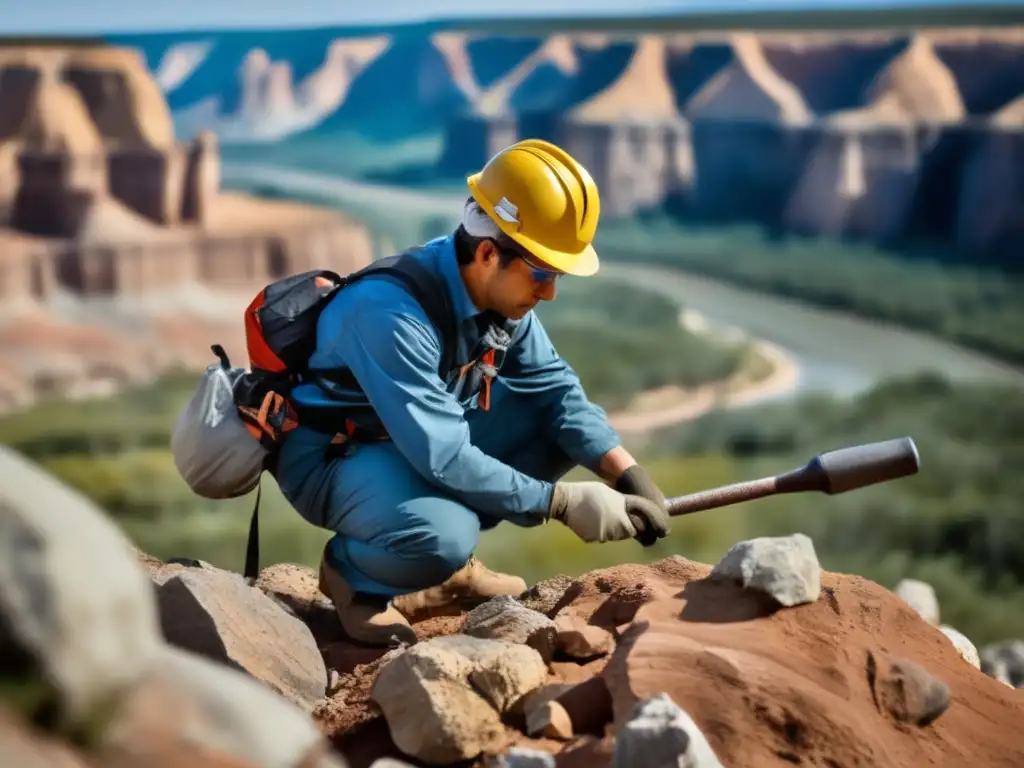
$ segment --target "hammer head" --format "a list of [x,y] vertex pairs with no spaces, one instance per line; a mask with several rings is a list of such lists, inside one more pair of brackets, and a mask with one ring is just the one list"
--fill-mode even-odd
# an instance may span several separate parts
[[815,488],[827,494],[834,495],[867,486],[915,474],[920,470],[920,456],[913,440],[910,436],[838,449],[820,454],[810,461],[804,470],[805,476],[812,478]]

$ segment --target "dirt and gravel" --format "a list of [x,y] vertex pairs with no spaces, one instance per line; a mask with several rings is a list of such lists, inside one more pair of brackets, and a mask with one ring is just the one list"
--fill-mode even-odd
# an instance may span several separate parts
[[[648,565],[631,564],[592,572],[574,581],[548,615],[566,620],[573,617],[611,632],[617,644],[610,656],[579,662],[558,655],[549,666],[547,684],[572,684],[557,698],[571,717],[574,733],[571,739],[527,738],[515,722],[507,723],[505,746],[522,745],[555,753],[558,766],[609,765],[617,733],[638,701],[665,692],[692,717],[724,765],[734,768],[804,765],[838,766],[1019,766],[1024,764],[1024,693],[995,680],[963,659],[946,636],[890,591],[861,577],[823,572],[817,601],[783,609],[764,595],[735,583],[710,578],[711,566],[673,557]],[[396,748],[384,718],[370,696],[383,651],[355,647],[336,634],[322,639],[327,664],[339,673],[337,690],[313,715],[355,768],[384,756],[413,760]],[[460,631],[463,616],[429,618],[414,624],[420,641]],[[484,756],[459,765],[487,765]]]

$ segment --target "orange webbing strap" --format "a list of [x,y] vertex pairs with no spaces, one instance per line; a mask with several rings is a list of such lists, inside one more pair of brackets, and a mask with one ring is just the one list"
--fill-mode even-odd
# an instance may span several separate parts
[[258,440],[262,440],[265,435],[273,443],[280,439],[281,434],[295,429],[298,425],[297,417],[286,399],[277,392],[270,391],[265,396],[258,410],[245,406],[238,406],[238,410],[246,427],[252,436]]
[[490,404],[491,384],[493,377],[486,372],[486,369],[493,370],[495,359],[495,349],[488,349],[481,358],[482,362],[486,367],[482,382],[483,386],[478,402],[483,411],[488,411]]

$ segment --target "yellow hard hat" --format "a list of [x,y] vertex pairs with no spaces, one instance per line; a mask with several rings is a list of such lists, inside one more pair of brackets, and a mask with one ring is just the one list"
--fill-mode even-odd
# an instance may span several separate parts
[[506,235],[551,268],[573,275],[588,276],[598,272],[599,259],[592,245],[600,213],[600,201],[596,184],[585,168],[561,148],[540,139],[526,139],[509,146],[492,157],[481,171],[468,177],[467,182],[473,197]]

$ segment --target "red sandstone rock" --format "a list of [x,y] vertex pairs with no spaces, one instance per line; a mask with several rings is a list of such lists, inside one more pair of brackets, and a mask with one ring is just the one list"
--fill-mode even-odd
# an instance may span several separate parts
[[[556,753],[558,766],[610,766],[615,730],[638,701],[664,691],[691,716],[725,765],[735,768],[804,764],[867,765],[908,768],[926,765],[1019,766],[1024,746],[1019,724],[1024,716],[1024,697],[964,662],[946,638],[888,590],[859,577],[823,572],[821,597],[815,603],[782,609],[770,599],[732,583],[708,580],[711,567],[675,556],[649,565],[628,565],[591,572],[580,578],[573,600],[558,611],[559,620],[579,620],[620,634],[614,654],[581,665],[570,661],[553,661],[546,684],[558,693],[553,699],[539,693],[537,699],[556,702],[568,715],[574,735],[567,741],[527,737],[514,717],[506,725],[506,742]],[[342,675],[342,705],[324,705],[315,716],[355,768],[383,756],[400,757],[377,710],[366,697],[376,671],[372,663]],[[942,686],[949,688],[949,705],[930,724],[916,725],[927,702],[936,703]],[[424,636],[457,632],[461,622],[456,616],[446,624],[432,619],[414,626]],[[877,661],[876,701],[868,676],[869,652]],[[484,765],[485,755],[472,764]]]
[[249,586],[240,575],[210,567],[180,568],[169,566],[155,577],[162,629],[168,642],[230,666],[241,668],[309,713],[326,693],[328,678],[322,655],[309,629],[256,587]]
[[555,619],[556,637],[556,649],[562,653],[574,659],[587,660],[606,655],[614,649],[614,639],[610,632],[600,627],[585,623],[582,619],[572,616],[566,616]]

